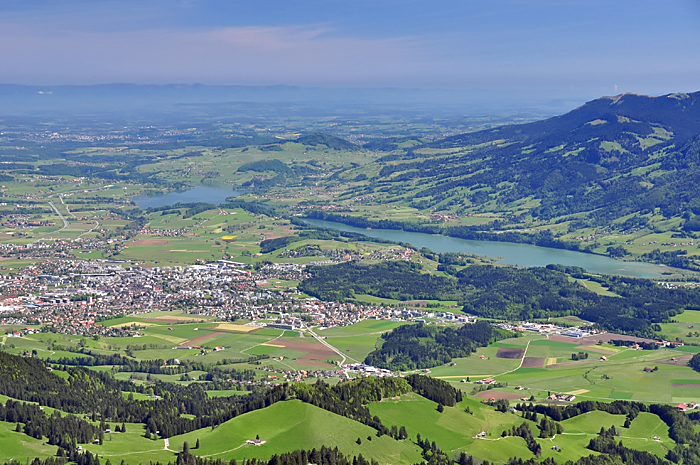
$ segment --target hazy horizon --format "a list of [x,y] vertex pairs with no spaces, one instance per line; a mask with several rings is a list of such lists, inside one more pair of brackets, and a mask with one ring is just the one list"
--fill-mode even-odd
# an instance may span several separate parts
[[127,84],[141,85],[200,84],[207,86],[289,86],[310,89],[397,89],[438,94],[453,93],[446,101],[521,105],[544,105],[557,100],[575,104],[603,96],[629,92],[654,95],[698,90],[700,70],[699,42],[700,4],[690,0],[662,4],[647,0],[635,2],[633,9],[628,2],[580,1],[554,2],[547,1],[443,2],[437,6],[413,1],[332,3],[309,0],[291,3],[274,0],[263,5],[221,0],[136,2],[132,0],[91,2],[84,0],[22,2],[9,0],[0,5],[0,58],[5,65],[0,70],[0,83],[35,86]]

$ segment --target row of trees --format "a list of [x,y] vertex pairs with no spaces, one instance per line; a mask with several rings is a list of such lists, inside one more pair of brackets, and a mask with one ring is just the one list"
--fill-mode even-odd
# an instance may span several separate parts
[[542,450],[541,445],[537,442],[530,426],[526,423],[522,423],[522,424],[518,426],[514,426],[511,428],[502,432],[502,437],[515,436],[523,438],[525,441],[529,450],[538,458],[541,456]]
[[48,362],[61,366],[111,366],[114,372],[133,372],[171,375],[188,373],[194,371],[204,371],[210,373],[215,377],[234,379],[240,381],[249,381],[254,379],[255,370],[238,370],[230,368],[224,370],[218,366],[242,363],[252,363],[270,357],[266,355],[253,356],[243,359],[219,359],[214,366],[210,363],[187,360],[179,360],[171,359],[165,360],[157,359],[141,360],[124,356],[120,354],[99,354],[83,348],[77,351],[83,355],[72,357],[48,358]]
[[245,459],[240,462],[234,459],[227,461],[222,459],[198,457],[192,454],[189,450],[178,453],[175,464],[174,465],[240,465],[274,465],[306,465],[310,464],[321,465],[378,465],[377,461],[365,459],[361,454],[357,456],[346,456],[340,452],[337,447],[331,448],[323,445],[320,449],[304,450],[296,450],[280,454],[276,454],[268,459],[256,459],[258,458]]

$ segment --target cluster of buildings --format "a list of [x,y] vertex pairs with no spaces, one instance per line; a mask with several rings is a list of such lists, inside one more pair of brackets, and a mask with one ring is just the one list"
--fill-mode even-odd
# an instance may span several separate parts
[[494,326],[511,331],[526,332],[561,335],[573,338],[581,338],[597,334],[603,334],[606,332],[590,328],[583,329],[579,327],[567,328],[549,323],[523,322],[514,323],[510,322],[505,323],[499,323]]
[[547,400],[551,401],[572,402],[575,400],[576,396],[571,394],[550,394],[547,398]]
[[313,262],[310,264],[315,265],[335,263],[346,261],[355,261],[367,259],[372,260],[397,260],[410,261],[415,251],[409,248],[395,247],[371,251],[367,256],[362,249],[355,250],[349,249],[322,249],[318,246],[314,245],[307,245],[307,246],[294,250],[287,249],[280,253],[280,257],[294,258],[311,257],[325,258],[327,260]]
[[361,363],[354,363],[342,365],[345,374],[353,374],[360,377],[364,376],[391,377],[397,376],[398,375],[390,370],[379,368]]
[[[153,311],[180,310],[196,315],[211,316],[223,320],[245,318],[289,329],[299,329],[304,323],[324,328],[350,325],[365,319],[383,319],[423,321],[435,317],[435,313],[420,310],[338,302],[326,302],[311,298],[301,298],[297,289],[268,285],[268,279],[302,280],[305,275],[302,265],[288,264],[267,265],[256,271],[242,268],[243,264],[223,260],[205,265],[151,268],[135,266],[124,268],[122,263],[104,260],[46,260],[36,265],[28,266],[11,275],[0,275],[0,323],[41,325],[57,333],[108,336],[109,329],[100,324],[101,320],[124,314],[139,314]],[[450,322],[467,322],[468,318],[440,311],[437,317]]]
[[75,252],[84,253],[90,252],[95,250],[102,251],[109,249],[113,251],[118,251],[123,248],[117,239],[76,238],[71,240],[40,241],[22,244],[20,243],[4,243],[0,244],[0,255],[5,258],[12,258],[29,260],[60,259],[75,259]]
[[12,214],[4,217],[3,219],[2,226],[13,229],[31,229],[44,226],[50,226],[48,227],[55,226],[55,222],[41,221],[32,219],[32,216],[25,214]]
[[700,404],[698,404],[694,402],[691,402],[687,404],[685,403],[680,403],[675,406],[677,410],[683,412],[700,408]]
[[345,375],[344,370],[288,370],[280,369],[269,366],[259,366],[254,369],[268,372],[266,384],[273,384],[290,381],[302,381],[303,379],[314,378],[328,379],[334,377],[344,377]]

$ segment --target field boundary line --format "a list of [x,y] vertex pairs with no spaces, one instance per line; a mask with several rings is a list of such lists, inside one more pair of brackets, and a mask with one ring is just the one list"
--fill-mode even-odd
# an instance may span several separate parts
[[548,337],[546,338],[534,338],[529,340],[525,348],[525,350],[521,359],[518,367],[514,369],[495,375],[492,377],[502,376],[513,372],[521,368],[528,351],[530,343],[534,340],[541,340],[548,339]]
[[332,350],[343,359],[341,361],[341,366],[345,364],[346,359],[348,359],[359,363],[357,360],[351,357],[344,354],[338,349],[328,343],[320,337],[309,327],[308,331],[311,335],[313,337],[322,344]]

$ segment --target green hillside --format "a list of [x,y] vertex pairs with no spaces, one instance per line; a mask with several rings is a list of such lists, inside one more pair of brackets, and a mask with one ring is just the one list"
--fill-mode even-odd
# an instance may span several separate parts
[[[265,458],[292,450],[319,448],[323,445],[336,446],[345,454],[370,456],[383,463],[412,464],[420,461],[420,452],[410,441],[397,441],[386,436],[376,437],[376,431],[369,427],[297,400],[277,403],[266,408],[245,414],[224,423],[213,429],[207,428],[169,438],[169,450],[181,451],[185,440],[193,448],[200,439],[200,448],[191,451],[199,456],[223,459]],[[138,462],[174,460],[173,453],[163,449],[163,440],[154,441],[134,436],[129,438],[130,461]],[[87,449],[117,463],[124,457],[125,441],[111,442],[106,441],[103,446],[89,445]],[[257,438],[266,441],[262,446],[247,445],[245,441]],[[361,446],[356,443],[357,438],[361,438]]]

